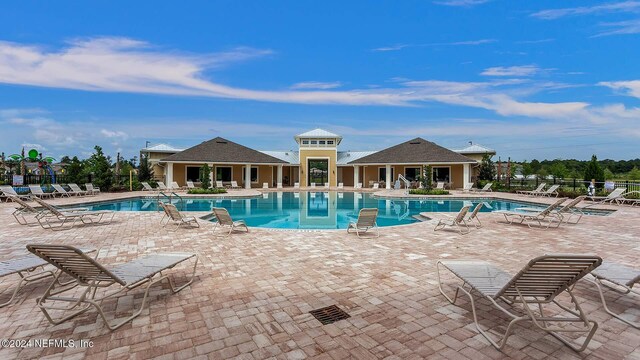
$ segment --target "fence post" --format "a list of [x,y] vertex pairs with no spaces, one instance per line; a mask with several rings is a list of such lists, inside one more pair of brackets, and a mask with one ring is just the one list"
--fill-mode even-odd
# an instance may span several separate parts
[[573,190],[575,193],[576,189],[576,180],[577,179],[573,178]]

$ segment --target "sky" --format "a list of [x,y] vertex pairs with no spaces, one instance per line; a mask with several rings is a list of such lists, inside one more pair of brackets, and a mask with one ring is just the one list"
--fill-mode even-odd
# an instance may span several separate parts
[[640,155],[640,1],[509,1],[505,0],[309,1],[64,1],[47,2],[25,0],[4,2],[0,11],[0,152],[11,154],[34,148],[58,159],[64,155],[87,157],[98,144],[113,158],[118,151],[127,159],[138,154],[148,141],[186,148],[218,136],[261,150],[295,150],[294,135],[318,127],[343,135],[340,150],[378,150],[419,136],[449,148],[463,148],[471,141],[494,149],[503,160],[591,158],[632,159]]

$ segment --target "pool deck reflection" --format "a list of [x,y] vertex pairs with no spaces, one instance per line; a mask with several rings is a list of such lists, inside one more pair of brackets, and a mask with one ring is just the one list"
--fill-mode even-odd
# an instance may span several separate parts
[[[603,309],[596,290],[585,281],[578,283],[575,293],[582,307],[600,326],[587,350],[578,354],[528,323],[517,327],[505,350],[499,353],[475,331],[469,304],[464,300],[457,306],[449,304],[438,291],[435,281],[435,263],[440,258],[485,259],[512,273],[516,272],[533,257],[547,253],[594,253],[606,259],[637,268],[640,258],[640,208],[605,206],[617,210],[609,216],[586,216],[580,223],[551,230],[529,229],[525,226],[506,225],[499,214],[481,214],[484,227],[464,237],[453,231],[433,232],[433,223],[427,222],[380,229],[380,238],[360,239],[343,231],[277,231],[253,228],[248,234],[238,233],[228,237],[212,234],[212,224],[204,222],[200,228],[169,231],[159,226],[161,215],[155,212],[119,212],[111,225],[78,227],[72,230],[52,232],[33,226],[21,226],[10,216],[15,204],[0,203],[0,260],[26,255],[25,244],[38,242],[99,247],[98,260],[107,264],[120,263],[146,253],[178,251],[198,253],[201,261],[193,284],[178,294],[170,295],[166,284],[152,287],[149,307],[136,320],[111,333],[94,311],[90,311],[64,324],[52,326],[36,308],[35,301],[49,284],[47,280],[30,284],[21,292],[17,303],[0,310],[0,339],[89,339],[95,343],[92,348],[0,348],[0,358],[79,358],[85,356],[98,359],[156,358],[165,359],[262,359],[266,358],[291,359],[313,358],[324,359],[420,359],[580,358],[607,359],[640,358],[640,332],[607,314]],[[634,321],[640,321],[639,299],[607,292],[607,298],[613,310]],[[348,319],[324,327],[309,314],[309,310],[337,304],[352,316]],[[134,291],[106,304],[110,311],[107,316],[125,316],[132,303],[141,301],[141,291]],[[509,320],[497,311],[488,312],[488,302],[480,301],[478,314],[483,325],[494,329],[505,325]],[[148,193],[101,194],[96,200],[111,200],[143,195]],[[7,289],[18,282],[16,278],[5,278],[0,287],[0,299],[9,296]],[[53,200],[57,205],[86,202],[87,198]],[[495,196],[524,200],[528,198],[505,194],[471,195],[480,197]],[[546,204],[554,199],[540,199]]]

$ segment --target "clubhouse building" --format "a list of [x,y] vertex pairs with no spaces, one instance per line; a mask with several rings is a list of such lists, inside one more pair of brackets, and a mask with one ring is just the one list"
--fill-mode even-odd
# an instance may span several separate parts
[[245,188],[261,188],[265,182],[269,188],[281,183],[286,187],[299,183],[300,187],[307,187],[314,183],[321,186],[327,183],[334,188],[341,182],[345,187],[352,187],[360,183],[365,188],[377,183],[383,188],[391,188],[400,175],[415,185],[424,165],[431,165],[433,180],[445,182],[449,188],[462,188],[473,180],[478,161],[486,153],[493,156],[496,151],[476,145],[460,150],[450,150],[421,138],[416,138],[379,151],[339,151],[342,136],[320,129],[315,129],[293,137],[298,145],[297,151],[259,151],[219,137],[204,142],[187,149],[179,149],[161,144],[142,149],[141,154],[147,156],[157,178],[163,179],[168,183],[174,181],[183,187],[188,180],[198,182],[201,167],[207,163],[211,170],[210,178],[212,182],[221,181],[226,185],[233,181]]

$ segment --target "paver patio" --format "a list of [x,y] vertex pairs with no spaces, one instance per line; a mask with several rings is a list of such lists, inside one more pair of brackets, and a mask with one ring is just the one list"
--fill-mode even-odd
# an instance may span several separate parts
[[[457,305],[450,305],[438,291],[435,274],[435,262],[441,258],[486,259],[515,274],[530,258],[547,253],[590,253],[637,268],[640,263],[640,208],[618,207],[618,211],[608,216],[587,216],[577,225],[564,225],[557,229],[544,230],[506,224],[500,214],[481,213],[483,228],[463,237],[454,231],[433,232],[433,223],[429,222],[380,229],[380,238],[360,239],[343,231],[281,231],[252,228],[250,233],[237,233],[229,237],[212,234],[212,224],[203,222],[200,228],[169,231],[158,226],[162,214],[155,212],[117,213],[111,225],[85,226],[54,232],[35,226],[21,226],[10,216],[15,204],[1,203],[0,208],[0,261],[27,254],[25,245],[31,243],[50,243],[99,248],[99,262],[116,263],[132,259],[144,253],[176,251],[199,253],[200,263],[193,285],[172,296],[166,283],[152,289],[149,306],[137,319],[112,333],[93,310],[58,326],[51,326],[35,305],[35,299],[44,292],[49,280],[32,283],[21,292],[16,304],[0,309],[0,339],[89,339],[95,343],[92,348],[0,348],[0,358],[81,358],[85,356],[95,359],[157,358],[174,359],[208,358],[217,359],[309,358],[328,359],[417,359],[421,358],[448,359],[549,358],[640,359],[640,332],[604,312],[596,288],[586,281],[578,282],[575,293],[583,308],[600,326],[587,350],[578,354],[529,323],[518,327],[503,352],[496,351],[475,329],[469,305],[464,297]],[[610,308],[640,322],[639,299],[607,292]],[[347,311],[352,317],[330,325],[321,325],[308,311],[334,304]],[[142,291],[138,289],[105,304],[111,316],[125,317],[132,304],[141,301]],[[484,326],[503,331],[508,318],[481,300],[479,315]],[[17,282],[17,278],[5,278],[0,286],[0,302],[10,295],[8,289]],[[95,200],[71,198],[54,200],[56,204]],[[103,194],[98,201],[131,195]],[[174,269],[179,278],[188,274],[186,270]]]

